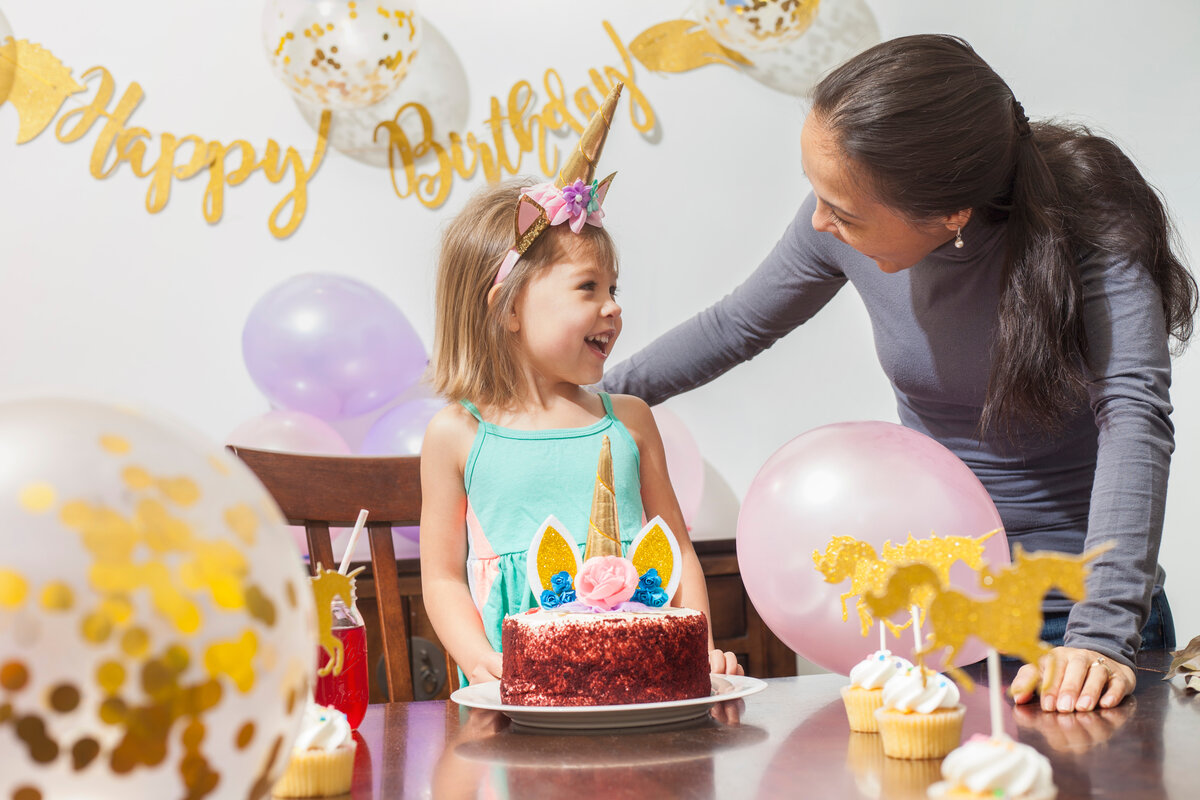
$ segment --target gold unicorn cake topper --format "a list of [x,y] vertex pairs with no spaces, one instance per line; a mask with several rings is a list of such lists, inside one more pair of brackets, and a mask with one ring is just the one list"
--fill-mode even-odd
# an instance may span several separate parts
[[[915,653],[918,660],[933,651],[946,650],[945,664],[949,665],[970,636],[975,636],[996,650],[1035,663],[1053,648],[1039,639],[1043,620],[1041,608],[1042,599],[1049,589],[1056,586],[1071,600],[1078,602],[1086,598],[1086,580],[1091,562],[1109,547],[1098,547],[1076,556],[1053,552],[1026,553],[1019,545],[1013,548],[1014,563],[997,571],[986,565],[979,572],[979,586],[994,596],[982,598],[972,597],[948,587],[936,570],[927,564],[919,562],[898,566],[887,579],[881,592],[867,594],[865,602],[876,617],[886,617],[910,607],[914,596],[922,591],[930,591],[932,596],[927,609],[930,629],[926,636],[927,644]],[[972,688],[974,682],[955,666],[947,666],[947,671],[966,688]]]
[[[910,532],[904,544],[896,545],[888,540],[884,542],[881,555],[877,555],[873,546],[849,536],[833,536],[823,552],[814,551],[812,555],[815,566],[828,583],[836,584],[851,578],[851,588],[840,596],[843,620],[848,620],[847,599],[857,595],[856,607],[864,636],[868,635],[873,623],[871,610],[865,598],[868,593],[882,591],[896,565],[919,561],[932,568],[944,584],[949,584],[951,566],[959,559],[974,571],[984,567],[983,555],[984,543],[997,533],[998,529],[976,538],[961,536],[938,537],[935,533],[925,539],[915,539]],[[924,614],[932,597],[929,588],[922,588],[912,600]],[[883,620],[895,636],[912,623],[911,619],[898,626],[889,620]]]
[[[527,579],[531,591],[542,608],[581,611],[607,610],[631,603],[654,607],[668,605],[680,582],[682,558],[678,543],[666,522],[657,516],[648,522],[630,544],[628,559],[622,557],[610,441],[603,436],[594,487],[585,554],[582,560],[572,536],[554,515],[547,517],[532,540],[527,557]],[[628,591],[600,602],[590,592],[588,571],[602,566],[626,575]]]
[[344,649],[342,641],[332,634],[333,620],[332,604],[335,598],[340,599],[348,609],[354,609],[356,605],[356,576],[366,567],[360,567],[347,574],[328,569],[317,563],[317,574],[310,578],[316,604],[319,638],[319,646],[327,652],[328,662],[318,670],[318,675],[322,677],[332,674],[340,676],[343,666]]

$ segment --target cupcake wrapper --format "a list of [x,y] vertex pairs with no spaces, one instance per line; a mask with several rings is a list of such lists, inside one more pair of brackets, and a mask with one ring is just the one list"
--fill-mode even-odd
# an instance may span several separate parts
[[276,784],[272,792],[274,796],[289,798],[312,797],[328,797],[348,793],[352,784],[355,744],[351,741],[351,746],[337,748],[331,751],[309,750],[293,754],[285,773]]
[[841,688],[841,695],[845,706],[851,732],[874,733],[878,731],[875,711],[882,706],[882,689],[865,689],[853,686],[847,686]]
[[915,759],[941,758],[959,745],[965,708],[960,705],[953,709],[938,710],[928,714],[900,712],[885,708],[875,711],[885,755],[892,758]]

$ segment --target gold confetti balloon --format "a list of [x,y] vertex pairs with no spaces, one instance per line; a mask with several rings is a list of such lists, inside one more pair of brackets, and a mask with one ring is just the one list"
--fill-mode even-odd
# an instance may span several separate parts
[[394,90],[407,76],[421,44],[422,25],[414,2],[334,0],[266,0],[263,15],[263,42],[266,54],[276,74],[301,101],[310,105],[336,110],[363,108],[378,102]]
[[126,409],[81,400],[41,399],[0,402],[0,754],[0,798],[92,797],[263,798],[284,768],[315,673],[316,631],[312,594],[298,554],[275,504],[247,468],[217,445],[181,428]]
[[809,28],[818,12],[821,0],[697,0],[696,11],[705,27],[720,44],[743,53],[763,52],[777,48],[799,37]]

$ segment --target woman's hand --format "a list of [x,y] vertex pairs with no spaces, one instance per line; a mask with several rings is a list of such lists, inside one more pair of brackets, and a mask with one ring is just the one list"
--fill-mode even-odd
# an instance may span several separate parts
[[466,676],[470,684],[483,683],[500,680],[502,669],[502,653],[493,651],[476,664]]
[[1090,711],[1097,707],[1114,708],[1136,687],[1136,676],[1130,668],[1093,650],[1067,647],[1056,647],[1035,665],[1027,664],[1020,668],[1009,689],[1016,704],[1030,703],[1035,693],[1040,694],[1042,710],[1068,713],[1076,711]]
[[717,649],[713,649],[709,651],[710,667],[710,673],[715,674],[721,674],[744,675],[744,671],[742,667],[738,662],[734,653]]

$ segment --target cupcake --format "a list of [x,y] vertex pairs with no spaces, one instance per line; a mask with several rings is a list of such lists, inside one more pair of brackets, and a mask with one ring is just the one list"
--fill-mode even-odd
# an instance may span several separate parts
[[959,693],[957,687],[943,675],[917,666],[911,666],[900,671],[887,682],[882,691],[882,705],[875,713],[885,755],[893,758],[922,759],[943,757],[959,744],[965,707],[959,703]]
[[888,680],[900,671],[912,666],[908,661],[901,657],[892,655],[889,650],[879,650],[854,666],[850,672],[850,685],[842,688],[841,694],[846,710],[851,731],[870,733],[877,732],[878,728],[874,713],[882,704],[882,688]]
[[929,790],[929,796],[936,798],[1004,798],[1008,800],[1053,800],[1057,795],[1049,760],[1030,746],[1018,743],[1006,736],[992,738],[977,734],[946,756],[941,766],[943,781],[933,784]]
[[345,714],[333,708],[318,705],[310,701],[303,718],[300,732],[295,742],[286,771],[272,791],[275,796],[288,798],[333,796],[348,793],[351,787],[356,744]]

